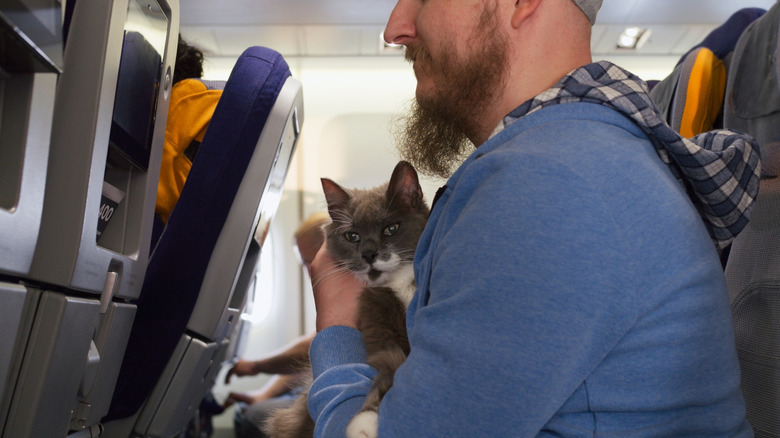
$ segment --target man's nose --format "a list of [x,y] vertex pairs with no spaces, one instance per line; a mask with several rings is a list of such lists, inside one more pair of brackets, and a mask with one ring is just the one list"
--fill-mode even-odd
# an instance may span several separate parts
[[387,44],[398,44],[405,45],[412,41],[416,38],[416,32],[415,21],[420,4],[419,0],[399,0],[393,10],[388,20],[384,33],[384,39]]

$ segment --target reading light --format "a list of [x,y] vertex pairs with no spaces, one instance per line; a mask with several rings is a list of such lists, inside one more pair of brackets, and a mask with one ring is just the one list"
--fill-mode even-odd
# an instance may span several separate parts
[[618,38],[617,48],[624,49],[634,50],[638,49],[646,42],[649,37],[651,32],[650,29],[635,27],[631,27],[625,29]]

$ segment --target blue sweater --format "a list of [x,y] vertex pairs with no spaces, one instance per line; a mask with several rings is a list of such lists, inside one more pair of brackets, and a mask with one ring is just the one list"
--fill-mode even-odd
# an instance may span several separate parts
[[[415,268],[418,289],[407,313],[411,354],[396,374],[395,383],[382,402],[379,415],[379,435],[390,437],[677,436],[753,436],[744,412],[730,310],[722,270],[714,247],[691,201],[637,125],[611,109],[588,103],[573,103],[545,108],[522,118],[477,149],[447,182],[447,187],[436,204],[417,249]],[[344,327],[331,327],[318,333],[310,350],[315,379],[309,395],[309,409],[317,424],[316,436],[340,437],[370,387],[374,370],[365,364],[360,332]]]

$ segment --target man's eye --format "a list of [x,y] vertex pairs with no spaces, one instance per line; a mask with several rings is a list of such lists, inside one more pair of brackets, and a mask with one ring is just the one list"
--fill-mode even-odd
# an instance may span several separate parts
[[391,236],[397,233],[397,232],[399,228],[399,224],[395,224],[388,226],[383,230],[383,234],[386,236]]
[[359,241],[360,240],[360,236],[358,233],[354,232],[346,232],[344,235],[346,239],[350,242],[355,243]]

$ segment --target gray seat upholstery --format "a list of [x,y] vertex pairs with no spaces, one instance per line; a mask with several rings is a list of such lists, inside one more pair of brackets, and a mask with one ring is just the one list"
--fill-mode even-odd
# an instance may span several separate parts
[[766,14],[754,22],[743,33],[734,52],[729,72],[724,109],[724,124],[726,128],[751,133],[760,144],[762,157],[762,176],[759,192],[749,224],[733,243],[725,271],[734,320],[737,347],[742,373],[742,388],[747,407],[747,417],[753,427],[757,437],[780,437],[780,150],[780,71],[776,62],[778,54],[778,33],[780,17],[780,4],[775,4]]

